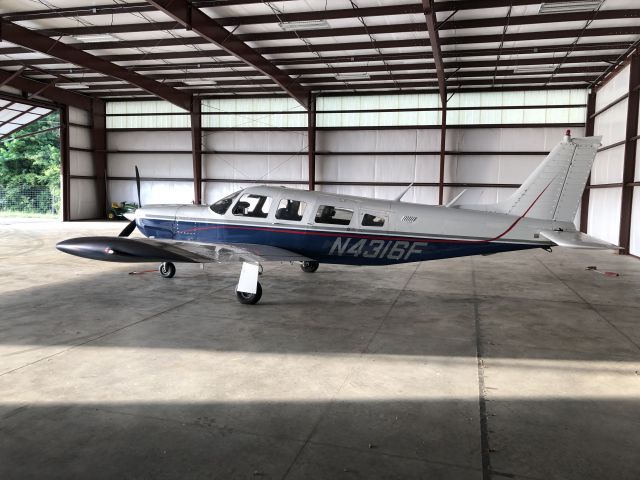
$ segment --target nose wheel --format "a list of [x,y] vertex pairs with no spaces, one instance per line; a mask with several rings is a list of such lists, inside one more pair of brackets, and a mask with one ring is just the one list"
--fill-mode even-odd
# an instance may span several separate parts
[[171,278],[175,275],[176,271],[176,268],[174,264],[170,262],[163,262],[159,267],[159,271],[160,275],[164,278]]
[[237,298],[240,303],[249,305],[253,305],[259,302],[261,298],[262,294],[262,288],[260,283],[258,282],[256,286],[256,293],[252,293],[236,291]]

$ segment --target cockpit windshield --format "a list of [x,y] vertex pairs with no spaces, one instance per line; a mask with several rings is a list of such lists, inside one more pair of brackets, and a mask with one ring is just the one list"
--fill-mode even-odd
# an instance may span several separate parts
[[225,214],[233,202],[234,199],[239,195],[242,190],[239,190],[219,200],[211,205],[210,208],[213,212],[221,215]]

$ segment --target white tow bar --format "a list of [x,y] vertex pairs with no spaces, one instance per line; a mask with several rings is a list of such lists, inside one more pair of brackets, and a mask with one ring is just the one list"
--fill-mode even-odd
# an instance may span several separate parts
[[260,265],[244,262],[242,268],[236,291],[246,293],[255,294],[257,290],[258,278],[260,271]]

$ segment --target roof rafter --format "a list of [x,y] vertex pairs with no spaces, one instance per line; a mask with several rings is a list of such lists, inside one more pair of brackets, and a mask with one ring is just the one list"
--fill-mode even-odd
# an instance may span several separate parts
[[3,40],[25,47],[31,50],[55,57],[61,60],[121,79],[141,88],[186,110],[191,110],[192,100],[190,95],[162,84],[156,81],[109,62],[102,58],[91,55],[83,51],[34,32],[28,29],[0,19]]
[[76,107],[85,110],[90,110],[94,99],[84,95],[58,88],[54,86],[50,86],[46,83],[24,77],[11,72],[0,70],[0,83],[8,85],[33,95],[37,94],[52,101]]
[[436,25],[437,21],[436,17],[436,13],[434,9],[434,0],[422,0],[422,4],[424,11],[432,54],[435,66],[438,83],[440,97],[442,106],[446,105],[447,101],[446,82],[445,78],[444,65],[440,41]]
[[219,46],[229,53],[262,72],[283,88],[288,94],[306,108],[308,104],[309,90],[302,86],[252,48],[238,39],[214,20],[196,8],[193,8],[187,0],[146,0],[187,28],[192,30],[202,37]]

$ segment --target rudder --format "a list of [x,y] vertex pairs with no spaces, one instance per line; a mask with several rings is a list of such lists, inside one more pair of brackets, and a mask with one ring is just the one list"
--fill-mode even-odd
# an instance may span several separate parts
[[495,204],[479,205],[461,205],[460,209],[479,210],[521,216],[563,222],[573,222],[588,177],[599,145],[601,140],[600,136],[572,138],[568,131],[562,142],[555,146],[545,159],[524,182],[517,191],[508,198]]

